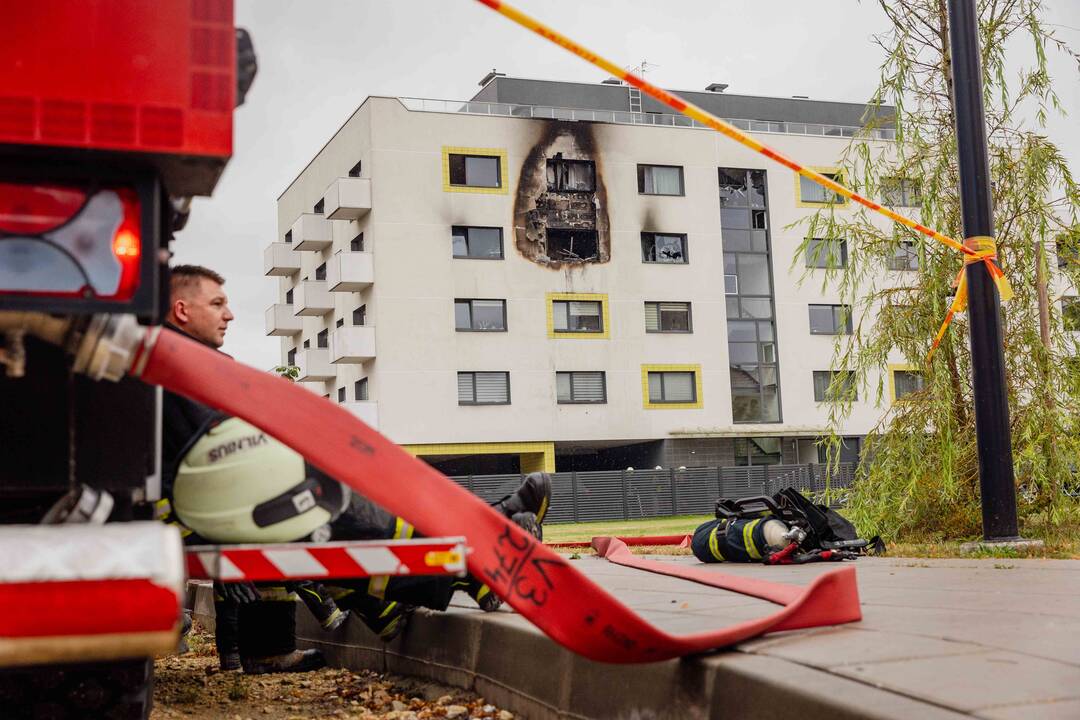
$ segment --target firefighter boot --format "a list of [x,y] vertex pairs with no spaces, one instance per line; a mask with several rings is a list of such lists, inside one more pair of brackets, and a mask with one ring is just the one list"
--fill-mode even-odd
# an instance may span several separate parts
[[317,649],[295,650],[284,654],[258,658],[242,658],[243,671],[247,674],[260,674],[284,672],[306,672],[316,670],[326,666],[326,661],[321,651]]
[[303,601],[305,605],[324,630],[333,631],[340,627],[348,619],[349,612],[339,608],[327,589],[320,584],[312,581],[301,581],[291,585],[291,589],[295,591]]
[[[467,592],[480,608],[486,612],[492,612],[498,610],[504,602],[486,585],[471,575],[454,582],[453,588]],[[520,512],[513,515],[511,519],[518,525],[539,540],[542,539],[542,529],[536,515],[531,512]]]
[[[524,481],[516,492],[503,498],[493,505],[508,518],[514,519],[515,514],[526,512],[535,514],[536,525],[541,527],[550,505],[552,489],[550,474],[543,472],[534,472],[526,476]],[[536,537],[542,540],[542,530]]]

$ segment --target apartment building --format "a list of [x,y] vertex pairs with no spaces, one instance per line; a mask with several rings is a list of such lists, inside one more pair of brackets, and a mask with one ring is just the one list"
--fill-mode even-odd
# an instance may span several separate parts
[[[791,225],[826,204],[846,209],[818,186],[614,81],[592,84],[510,78],[492,72],[467,102],[371,96],[360,106],[278,198],[278,236],[265,251],[265,273],[277,278],[277,299],[266,311],[267,333],[281,338],[281,362],[298,366],[302,382],[448,473],[817,462],[828,419],[827,385],[838,379],[831,366],[835,334],[852,332],[851,314],[817,282],[799,282],[805,273],[845,259],[844,240],[820,238],[821,253],[795,258],[805,230]],[[688,99],[762,137],[782,152],[829,173],[864,120],[863,104],[732,95],[719,83],[702,92],[682,92]],[[857,458],[860,440],[882,416],[872,399],[859,397],[843,431],[849,439],[845,459]],[[911,368],[885,367],[891,394],[904,394],[920,382]],[[872,132],[886,152],[891,133],[887,123]],[[913,259],[899,253],[895,272],[913,269]]]

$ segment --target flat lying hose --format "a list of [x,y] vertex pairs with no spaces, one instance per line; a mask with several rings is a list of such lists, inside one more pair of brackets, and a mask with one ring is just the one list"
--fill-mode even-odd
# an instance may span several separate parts
[[396,514],[403,516],[428,536],[465,535],[471,550],[467,562],[469,571],[559,644],[592,660],[619,663],[651,662],[724,647],[769,631],[850,622],[861,618],[854,568],[846,567],[821,575],[806,588],[724,575],[724,588],[787,604],[780,612],[719,630],[677,637],[652,626],[553,552],[477,497],[405,451],[339,407],[280,377],[253,369],[165,328],[155,342],[150,329],[132,364],[140,378],[244,419],[296,450],[323,471]]

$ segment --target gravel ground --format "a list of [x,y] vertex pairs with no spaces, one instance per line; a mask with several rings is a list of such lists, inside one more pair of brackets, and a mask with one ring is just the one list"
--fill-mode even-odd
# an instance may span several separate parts
[[440,718],[514,720],[513,713],[496,708],[473,694],[411,679],[365,671],[356,672],[340,669],[328,669],[307,673],[248,676],[238,672],[220,673],[212,635],[195,630],[189,638],[191,652],[157,659],[155,666],[154,708],[150,720],[422,720]]

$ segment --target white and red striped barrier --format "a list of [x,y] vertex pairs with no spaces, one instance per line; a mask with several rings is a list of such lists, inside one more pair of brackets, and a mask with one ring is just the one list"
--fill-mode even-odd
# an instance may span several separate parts
[[238,582],[245,581],[313,580],[351,579],[392,575],[465,575],[467,550],[463,537],[398,540],[354,541],[265,545],[194,546],[186,548],[188,578]]

